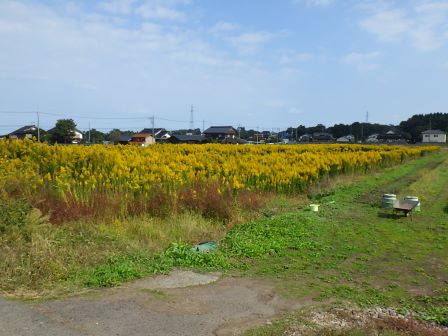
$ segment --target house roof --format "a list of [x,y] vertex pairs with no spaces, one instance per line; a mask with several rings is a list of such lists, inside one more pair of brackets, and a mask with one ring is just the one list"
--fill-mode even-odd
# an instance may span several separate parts
[[212,126],[203,132],[205,134],[235,134],[238,132],[231,126]]
[[130,135],[123,134],[119,136],[118,141],[121,142],[129,142],[132,138],[132,136]]
[[228,144],[247,144],[248,142],[249,141],[239,138],[227,138],[222,141],[222,142]]
[[423,134],[446,134],[446,133],[440,130],[427,130],[423,132],[421,133]]
[[[53,134],[56,129],[56,127],[52,127],[54,128],[49,129],[47,132],[51,134],[52,132]],[[81,134],[82,136],[83,132],[82,131],[76,128],[75,127],[74,131]]]
[[139,133],[141,134],[143,133],[152,135],[154,129],[154,133],[156,137],[165,133],[167,133],[167,131],[163,128],[153,128],[155,129],[149,128],[145,128]]
[[172,135],[171,137],[176,139],[180,141],[196,141],[200,142],[204,140],[204,137],[200,135]]
[[343,137],[336,138],[338,139],[335,141],[342,142],[349,142],[353,139],[347,136],[343,136]]
[[37,131],[37,127],[34,125],[27,125],[29,126],[24,126],[10,133],[9,135],[16,135],[29,134]]

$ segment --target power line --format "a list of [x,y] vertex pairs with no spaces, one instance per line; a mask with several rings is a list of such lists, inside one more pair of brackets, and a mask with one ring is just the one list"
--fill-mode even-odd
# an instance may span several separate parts
[[[152,123],[156,120],[159,120],[169,122],[186,124],[190,124],[191,128],[191,120],[181,120],[162,117],[154,116],[150,117],[144,116],[115,117],[97,117],[81,115],[69,115],[60,113],[46,112],[36,111],[32,111],[0,110],[0,114],[19,114],[34,115],[38,114],[38,116],[53,116],[69,118],[75,119],[96,120],[105,120],[103,121],[112,120],[146,120],[150,119]],[[207,120],[203,120],[203,128],[205,128],[205,123],[212,125],[233,125],[233,122],[227,122]],[[4,128],[9,127],[20,127],[24,125],[2,125]],[[247,129],[254,129],[259,126],[243,125]],[[102,128],[95,128],[98,129],[114,129],[118,127],[104,127]],[[273,127],[260,127],[263,129],[270,129]],[[139,127],[137,125],[127,128],[132,128]],[[283,128],[288,128],[288,126],[284,126]],[[123,128],[122,126],[119,127]]]
[[[140,116],[138,117],[95,117],[91,116],[75,115],[69,115],[60,113],[42,112],[38,112],[38,113],[42,115],[57,116],[69,118],[89,119],[92,120],[144,120],[149,118],[147,117]],[[22,111],[2,110],[4,111],[0,111],[0,114],[33,114],[37,113],[37,111]]]
[[0,114],[33,114],[37,111],[14,111],[2,110],[1,112],[0,110]]

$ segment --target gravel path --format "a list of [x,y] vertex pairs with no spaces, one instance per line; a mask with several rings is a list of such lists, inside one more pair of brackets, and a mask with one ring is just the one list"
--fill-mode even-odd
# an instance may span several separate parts
[[63,336],[82,335],[198,335],[238,335],[247,328],[264,322],[281,312],[297,308],[296,305],[281,299],[273,294],[272,287],[260,281],[228,277],[219,280],[219,274],[199,274],[188,271],[175,271],[169,276],[143,279],[119,288],[96,291],[80,297],[30,304],[7,300],[0,298],[0,328],[2,336],[53,335]]

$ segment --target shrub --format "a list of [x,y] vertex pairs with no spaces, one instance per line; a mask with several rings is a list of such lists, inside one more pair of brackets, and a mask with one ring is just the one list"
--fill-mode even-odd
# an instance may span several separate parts
[[4,197],[0,197],[0,232],[4,232],[10,228],[15,227],[22,227],[26,225],[29,220],[29,216],[33,209],[27,201],[23,199],[17,199]]

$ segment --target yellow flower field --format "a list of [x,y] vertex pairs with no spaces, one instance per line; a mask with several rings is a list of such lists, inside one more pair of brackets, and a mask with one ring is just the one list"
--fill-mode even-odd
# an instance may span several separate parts
[[30,141],[1,141],[0,146],[0,185],[6,189],[19,185],[24,196],[30,196],[43,189],[50,190],[62,199],[69,196],[77,200],[85,201],[98,192],[143,197],[150,196],[153,190],[174,191],[183,186],[200,181],[215,182],[224,190],[236,190],[240,189],[285,192],[294,192],[302,189],[325,174],[335,175],[354,170],[368,171],[369,169],[397,164],[408,158],[416,157],[438,149],[434,146],[418,147],[366,145],[275,145],[243,146],[213,144],[205,145],[158,145],[146,148],[130,146],[51,146]]

